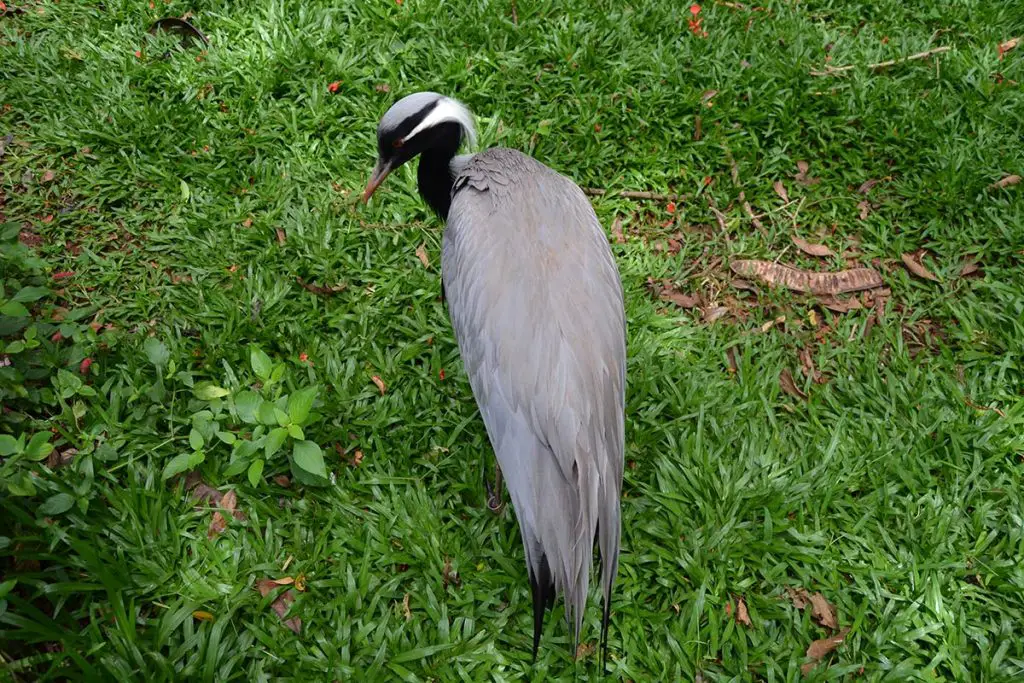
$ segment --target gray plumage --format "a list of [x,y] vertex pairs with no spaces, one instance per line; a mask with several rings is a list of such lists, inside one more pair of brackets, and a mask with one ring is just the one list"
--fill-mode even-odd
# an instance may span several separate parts
[[[621,281],[605,234],[586,196],[575,183],[519,151],[499,148],[447,159],[450,196],[437,198],[431,180],[422,177],[430,146],[421,161],[420,191],[447,221],[442,244],[442,284],[465,369],[519,521],[533,591],[535,615],[534,655],[546,603],[562,593],[574,643],[578,642],[588,591],[595,539],[602,559],[601,584],[604,600],[602,642],[606,637],[608,611],[618,563],[620,536],[620,499],[624,452],[625,320]],[[420,102],[401,101],[401,115],[388,112],[379,129],[379,149],[394,147],[389,131],[415,128],[438,103],[424,96]],[[378,169],[394,167],[387,159],[378,162]]]

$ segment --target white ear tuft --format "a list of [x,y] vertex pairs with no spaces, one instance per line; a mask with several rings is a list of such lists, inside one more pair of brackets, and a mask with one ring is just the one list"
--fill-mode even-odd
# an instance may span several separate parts
[[405,137],[411,139],[424,130],[445,122],[453,121],[459,124],[470,147],[474,147],[476,143],[476,132],[472,114],[462,103],[450,98],[442,97],[426,117]]

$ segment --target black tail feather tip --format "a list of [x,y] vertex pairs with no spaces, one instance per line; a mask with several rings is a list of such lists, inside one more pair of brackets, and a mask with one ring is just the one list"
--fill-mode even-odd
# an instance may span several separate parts
[[533,649],[533,661],[535,664],[543,626],[545,609],[554,606],[555,590],[553,579],[546,556],[542,555],[536,573],[531,570],[529,576],[532,598],[534,618]]

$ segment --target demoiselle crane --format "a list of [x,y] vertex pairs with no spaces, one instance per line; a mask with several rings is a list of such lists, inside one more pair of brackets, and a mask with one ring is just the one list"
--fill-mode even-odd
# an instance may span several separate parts
[[378,160],[362,198],[367,201],[392,170],[419,155],[418,182],[420,195],[446,223],[442,243],[442,287],[465,369],[498,462],[497,497],[503,474],[520,528],[531,585],[534,617],[533,656],[535,660],[546,607],[552,607],[557,594],[563,594],[567,621],[577,646],[587,597],[595,541],[600,551],[603,604],[601,636],[602,661],[606,661],[610,607],[620,548],[620,499],[624,457],[625,321],[622,285],[608,240],[588,199],[574,182],[519,151],[503,148],[455,156],[463,140],[475,141],[473,117],[461,103],[436,93],[418,92],[398,100],[378,124]]

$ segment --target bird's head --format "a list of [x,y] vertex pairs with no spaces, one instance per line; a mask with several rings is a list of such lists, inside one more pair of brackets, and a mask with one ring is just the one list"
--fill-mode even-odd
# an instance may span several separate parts
[[463,139],[468,139],[471,145],[475,143],[475,131],[471,113],[465,106],[453,99],[431,92],[420,92],[406,96],[391,106],[379,123],[377,134],[378,144],[378,160],[362,197],[364,202],[368,200],[383,181],[391,172],[424,151],[435,148],[444,148],[454,155]]

